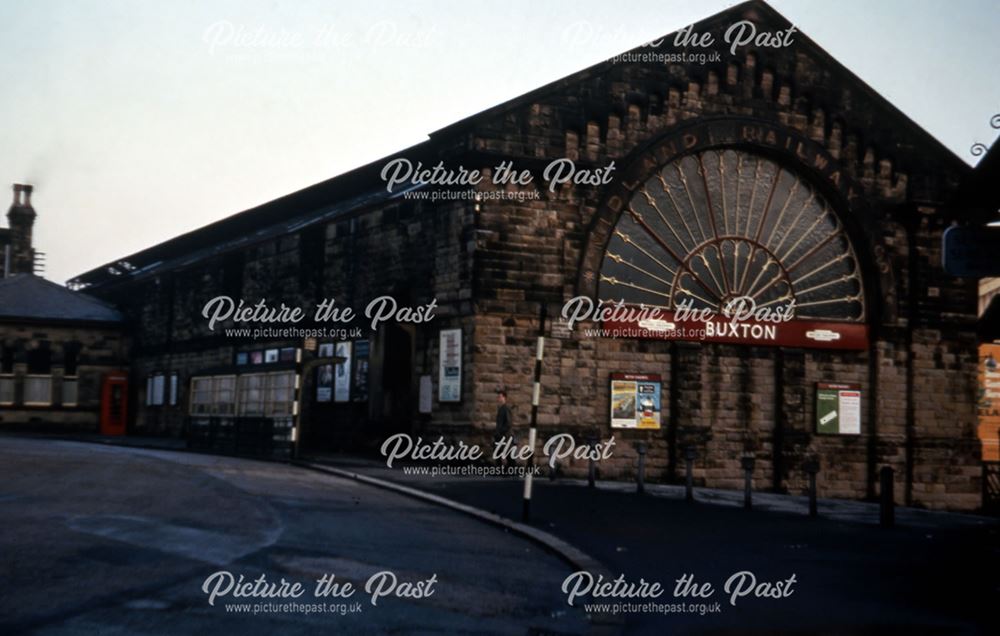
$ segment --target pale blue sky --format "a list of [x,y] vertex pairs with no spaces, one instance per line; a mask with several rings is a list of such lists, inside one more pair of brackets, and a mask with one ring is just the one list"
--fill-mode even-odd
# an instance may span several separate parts
[[[60,282],[101,264],[402,149],[447,124],[722,10],[735,2],[659,0],[620,2],[573,0],[542,2],[535,0],[411,2],[371,0],[360,3],[305,1],[115,1],[1,0],[0,21],[0,186],[25,181],[36,184],[36,247],[47,254],[47,278]],[[966,161],[973,142],[991,143],[996,134],[988,120],[1000,110],[999,5],[989,1],[773,0],[772,6]]]

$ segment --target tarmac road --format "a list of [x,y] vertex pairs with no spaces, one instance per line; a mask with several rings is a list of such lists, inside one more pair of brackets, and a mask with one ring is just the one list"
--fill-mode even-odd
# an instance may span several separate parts
[[[201,634],[428,633],[584,633],[589,626],[583,612],[567,606],[559,588],[570,566],[525,540],[460,514],[373,487],[291,466],[240,459],[49,440],[4,437],[0,447],[0,633],[77,634]],[[253,582],[264,574],[267,583],[301,584],[304,594],[297,598],[235,598],[225,591],[229,574]],[[349,598],[314,596],[315,581],[326,574],[356,589]],[[364,585],[374,574],[391,571],[381,577],[383,594],[373,606]],[[203,587],[208,577],[221,571],[208,587],[218,582],[220,594],[211,606]],[[253,613],[253,606],[271,602],[278,610]]]

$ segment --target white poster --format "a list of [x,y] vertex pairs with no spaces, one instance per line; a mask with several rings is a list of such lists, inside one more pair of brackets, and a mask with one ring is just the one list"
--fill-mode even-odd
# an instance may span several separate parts
[[840,413],[839,417],[841,434],[860,434],[861,430],[861,395],[859,390],[841,390],[839,393],[839,399]]
[[337,342],[335,349],[335,357],[344,359],[337,363],[335,368],[334,387],[334,402],[349,402],[350,394],[351,368],[351,352],[352,348],[350,342]]
[[439,402],[461,402],[462,342],[462,334],[461,329],[449,329],[440,331],[440,338],[439,357],[440,361],[439,372]]
[[432,413],[432,379],[431,375],[420,375],[419,390],[419,412],[422,414],[428,414]]

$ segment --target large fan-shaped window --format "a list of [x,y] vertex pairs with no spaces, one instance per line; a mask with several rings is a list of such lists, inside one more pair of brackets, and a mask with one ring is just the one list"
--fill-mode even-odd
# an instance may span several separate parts
[[719,311],[733,298],[750,296],[758,307],[779,306],[794,300],[795,318],[863,322],[865,311],[861,274],[851,244],[837,216],[819,192],[770,159],[739,150],[729,149],[689,155],[664,166],[633,194],[612,233],[602,265],[598,294],[600,299],[676,309],[684,300],[686,305]]

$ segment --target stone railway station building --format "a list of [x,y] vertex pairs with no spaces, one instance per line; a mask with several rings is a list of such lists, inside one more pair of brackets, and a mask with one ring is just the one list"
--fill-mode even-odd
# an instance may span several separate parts
[[[389,434],[400,431],[485,444],[492,434],[497,389],[506,387],[523,440],[530,410],[536,338],[543,305],[548,315],[538,422],[541,440],[556,432],[616,439],[614,456],[598,466],[602,478],[632,478],[638,441],[648,444],[647,479],[670,482],[682,478],[685,449],[694,448],[696,484],[737,489],[742,483],[741,457],[754,456],[754,487],[798,494],[806,485],[805,461],[818,458],[820,497],[874,497],[880,467],[894,467],[899,502],[935,508],[974,509],[980,505],[980,444],[976,436],[977,280],[949,277],[941,267],[941,234],[950,224],[979,225],[991,219],[994,207],[960,196],[975,172],[801,32],[785,47],[742,45],[732,55],[722,37],[729,25],[749,19],[759,31],[783,32],[792,25],[764,2],[742,3],[693,26],[697,33],[714,33],[720,61],[608,60],[436,131],[415,147],[81,274],[71,285],[118,307],[130,327],[132,432],[182,435],[193,416],[294,418],[295,356],[303,337],[242,338],[209,328],[201,309],[215,296],[310,308],[328,298],[359,313],[372,299],[391,294],[402,307],[437,303],[433,321],[360,327],[332,356],[352,359],[330,379],[319,364],[302,375],[301,443],[305,448],[374,447]],[[403,184],[388,191],[381,170],[396,158],[483,171],[487,178],[473,189]],[[577,297],[663,309],[659,320],[583,321],[570,328],[560,315],[564,302]],[[795,307],[792,321],[749,321],[738,329],[695,321],[684,310],[715,312],[748,295],[762,308]],[[544,168],[563,157],[586,171],[616,166],[608,183],[547,185]],[[533,174],[529,185],[494,186],[489,179],[503,160]],[[634,54],[676,52],[673,35]],[[565,462],[563,471],[582,475],[585,462]],[[591,331],[600,327],[624,329],[622,337]]]

